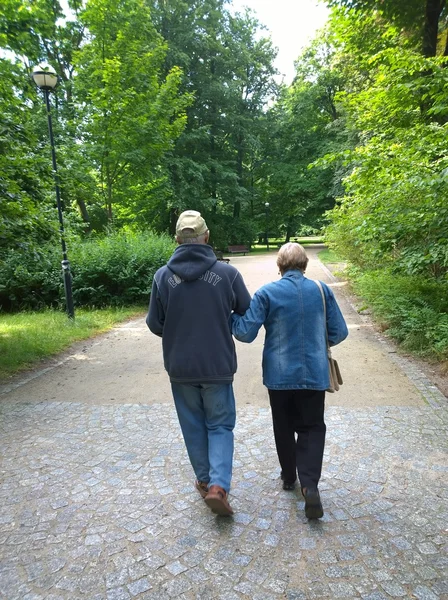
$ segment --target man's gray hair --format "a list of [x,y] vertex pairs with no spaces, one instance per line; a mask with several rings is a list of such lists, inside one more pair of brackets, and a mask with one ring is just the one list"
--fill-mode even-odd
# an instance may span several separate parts
[[209,233],[208,230],[199,236],[194,236],[194,230],[186,228],[182,231],[182,235],[177,235],[176,238],[178,244],[190,243],[193,244],[206,244],[206,239]]
[[289,270],[298,270],[305,272],[308,262],[308,258],[304,248],[299,243],[291,243],[284,244],[279,250],[277,258],[277,264],[282,274]]

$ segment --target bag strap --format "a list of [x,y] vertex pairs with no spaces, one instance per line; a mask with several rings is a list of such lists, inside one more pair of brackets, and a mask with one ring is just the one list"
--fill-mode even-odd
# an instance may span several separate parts
[[328,338],[328,334],[326,316],[326,304],[325,295],[322,286],[321,282],[317,280],[314,280],[319,289],[322,299],[324,311],[325,330],[326,336],[326,342],[328,354],[331,358],[331,352]]

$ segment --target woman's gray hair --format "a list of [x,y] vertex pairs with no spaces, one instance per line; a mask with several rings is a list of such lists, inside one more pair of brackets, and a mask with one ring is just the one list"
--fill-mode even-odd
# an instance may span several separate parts
[[280,249],[277,256],[277,266],[282,274],[289,270],[298,270],[305,272],[309,259],[303,247],[299,244],[290,242],[283,245]]
[[178,244],[182,244],[186,243],[193,244],[206,244],[208,239],[209,232],[208,230],[202,234],[198,236],[194,236],[194,230],[185,228],[183,231],[184,235],[181,236],[177,235],[176,240]]

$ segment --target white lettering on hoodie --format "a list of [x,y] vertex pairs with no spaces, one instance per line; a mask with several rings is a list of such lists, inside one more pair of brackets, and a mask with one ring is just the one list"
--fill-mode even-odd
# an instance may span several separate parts
[[[215,286],[223,279],[214,272],[207,271],[197,279],[202,280]],[[175,275],[169,278],[168,282],[173,289],[178,285],[184,281],[184,280],[180,278],[176,273]]]

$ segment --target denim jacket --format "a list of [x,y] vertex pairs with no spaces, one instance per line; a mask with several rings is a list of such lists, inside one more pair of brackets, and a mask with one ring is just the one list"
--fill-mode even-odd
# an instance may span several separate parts
[[[260,327],[264,325],[266,332],[263,354],[263,384],[270,389],[301,389],[326,390],[329,386],[329,378],[323,303],[320,291],[316,283],[305,277],[299,270],[291,270],[286,272],[280,280],[268,284],[259,289],[253,297],[249,308],[243,316],[232,314],[232,331],[235,338],[243,342],[252,342],[257,336]],[[348,334],[347,326],[331,289],[322,283],[326,301],[326,323],[330,347],[344,341]]]

